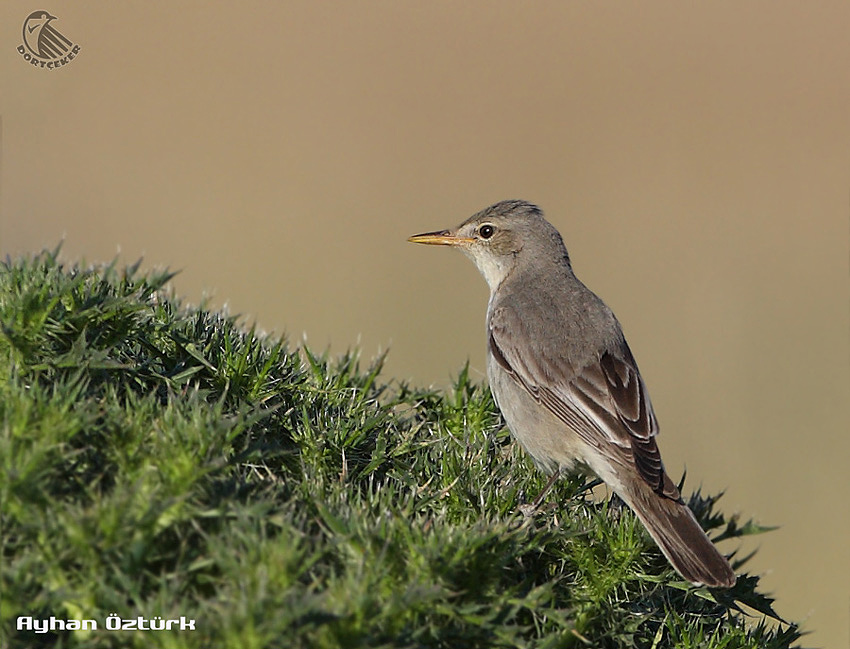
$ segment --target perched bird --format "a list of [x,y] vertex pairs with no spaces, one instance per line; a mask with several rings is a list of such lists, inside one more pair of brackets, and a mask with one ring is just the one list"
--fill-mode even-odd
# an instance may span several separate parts
[[473,260],[491,288],[487,313],[488,375],[491,391],[511,432],[543,472],[553,476],[536,505],[561,472],[580,462],[588,466],[634,511],[674,568],[686,579],[701,586],[732,587],[737,580],[730,565],[709,540],[664,469],[656,440],[659,428],[645,385],[617,320],[611,310],[575,276],[561,236],[536,205],[520,200],[507,200],[481,210],[456,228],[411,236],[409,242],[457,247]]

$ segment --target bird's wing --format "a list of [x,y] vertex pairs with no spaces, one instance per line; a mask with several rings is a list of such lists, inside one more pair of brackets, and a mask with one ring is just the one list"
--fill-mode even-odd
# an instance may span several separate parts
[[630,456],[641,477],[658,493],[675,499],[679,498],[678,491],[666,475],[655,439],[658,432],[658,426],[647,391],[632,355],[624,340],[617,350],[604,350],[595,361],[576,369],[561,355],[542,347],[519,346],[513,332],[519,328],[511,320],[517,317],[511,309],[499,308],[492,313],[488,323],[489,333],[488,342],[490,351],[497,363],[536,400],[563,421],[588,444],[604,453]]

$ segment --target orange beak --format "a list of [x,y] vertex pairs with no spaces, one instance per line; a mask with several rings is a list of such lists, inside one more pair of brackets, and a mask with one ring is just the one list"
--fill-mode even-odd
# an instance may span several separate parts
[[416,235],[409,237],[408,241],[414,243],[419,243],[429,245],[437,245],[460,246],[472,243],[474,239],[466,237],[460,237],[448,230],[442,230],[440,231],[430,232]]

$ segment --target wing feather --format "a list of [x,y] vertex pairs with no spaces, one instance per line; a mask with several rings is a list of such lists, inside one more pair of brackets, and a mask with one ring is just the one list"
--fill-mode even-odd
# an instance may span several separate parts
[[500,366],[538,402],[542,404],[580,436],[584,442],[607,453],[615,452],[631,460],[641,477],[658,493],[679,500],[679,493],[665,473],[655,438],[658,433],[658,426],[646,388],[630,350],[623,339],[617,348],[604,351],[594,360],[577,369],[562,355],[543,348],[520,348],[509,324],[511,316],[503,307],[494,311],[489,319],[488,346],[493,357]]

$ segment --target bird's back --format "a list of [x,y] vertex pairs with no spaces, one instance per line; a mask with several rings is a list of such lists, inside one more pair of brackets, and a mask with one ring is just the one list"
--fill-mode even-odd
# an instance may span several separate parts
[[598,360],[598,351],[616,348],[624,342],[621,329],[613,313],[601,299],[581,282],[566,265],[543,268],[539,266],[520,268],[504,280],[504,289],[497,292],[490,301],[488,312],[488,324],[495,318],[500,318],[526,340],[534,340],[537,351],[544,357],[561,359],[576,370]]

